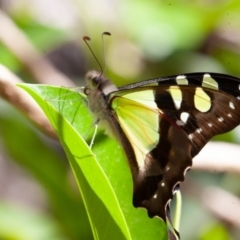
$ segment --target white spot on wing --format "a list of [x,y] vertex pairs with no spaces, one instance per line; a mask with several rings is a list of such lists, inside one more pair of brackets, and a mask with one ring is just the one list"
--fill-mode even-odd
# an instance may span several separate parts
[[235,109],[234,103],[230,101],[229,103],[229,107],[233,109]]
[[193,134],[189,134],[188,136],[191,141],[193,138]]
[[228,113],[228,117],[232,117],[232,114],[230,113]]
[[211,88],[215,90],[218,90],[219,89],[217,81],[212,78],[210,74],[204,74],[203,79],[202,86],[207,88]]
[[221,117],[219,117],[218,120],[219,122],[223,122],[225,120]]
[[161,186],[164,187],[165,185],[164,181],[163,183],[162,181]]
[[198,128],[196,131],[200,134],[202,132],[202,128]]
[[180,75],[176,77],[176,81],[178,85],[188,85],[188,81],[185,75]]
[[152,197],[155,199],[157,198],[157,193]]
[[183,126],[185,123],[182,121],[181,120],[177,120],[176,123],[178,126]]
[[212,123],[208,123],[208,126],[211,127],[214,125]]
[[185,112],[182,112],[180,116],[181,121],[186,124],[189,117],[189,113]]

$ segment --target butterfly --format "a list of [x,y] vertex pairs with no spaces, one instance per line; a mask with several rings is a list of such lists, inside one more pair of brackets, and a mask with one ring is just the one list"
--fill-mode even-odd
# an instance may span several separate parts
[[[118,88],[100,73],[95,71],[89,71],[86,76],[87,84],[84,91],[88,99],[90,109],[96,117],[98,124],[107,129],[108,133],[117,139],[123,148],[131,170],[133,182],[133,206],[138,207],[145,207],[150,218],[157,216],[166,222],[170,219],[169,206],[175,192],[184,178],[187,171],[191,168],[193,159],[213,136],[227,132],[231,130],[240,124],[240,79],[229,75],[214,73],[191,73],[147,80],[131,84]],[[171,239],[175,239],[173,233]]]

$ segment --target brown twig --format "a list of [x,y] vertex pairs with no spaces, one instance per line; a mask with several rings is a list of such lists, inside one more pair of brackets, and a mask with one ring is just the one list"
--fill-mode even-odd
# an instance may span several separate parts
[[239,158],[240,154],[240,146],[235,144],[232,144],[224,142],[209,142],[193,160],[193,169],[198,170],[210,171],[225,172],[231,172],[239,174],[240,172],[240,162]]
[[0,40],[19,60],[34,78],[38,83],[44,83],[68,87],[74,87],[75,85],[69,78],[62,74],[58,71],[46,60],[45,60],[24,34],[22,32],[15,24],[4,12],[0,10]]
[[0,96],[7,101],[17,108],[30,118],[34,123],[48,135],[52,137],[53,138],[57,138],[56,134],[54,130],[43,112],[37,104],[30,96],[30,95],[23,90],[16,86],[16,83],[18,83],[22,82],[20,78],[19,78],[7,69],[7,68],[0,64]]
[[[0,29],[3,29],[0,32],[0,41],[16,56],[37,82],[42,83],[46,83],[56,85],[72,87],[75,86],[71,80],[59,72],[50,64],[46,61],[23,33],[15,24],[4,12],[0,10]],[[15,75],[2,65],[0,65],[0,96],[9,102],[24,113],[26,115],[38,126],[48,135],[54,138],[58,138],[46,117],[38,105],[34,101],[26,92],[19,88],[15,86],[16,83],[23,82],[20,78]]]

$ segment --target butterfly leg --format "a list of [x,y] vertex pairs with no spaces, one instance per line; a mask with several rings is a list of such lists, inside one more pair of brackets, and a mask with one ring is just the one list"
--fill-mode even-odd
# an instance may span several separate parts
[[99,120],[97,120],[94,125],[94,132],[89,146],[90,148],[91,150],[94,143],[95,138],[97,133],[98,125]]

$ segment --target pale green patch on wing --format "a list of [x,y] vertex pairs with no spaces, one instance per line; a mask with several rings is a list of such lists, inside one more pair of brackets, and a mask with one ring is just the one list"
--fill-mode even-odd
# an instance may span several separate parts
[[135,101],[144,105],[151,108],[157,109],[157,106],[155,102],[155,99],[153,90],[140,90],[138,91],[131,91],[127,92],[125,91],[117,92],[113,95],[116,96],[121,96],[127,99]]
[[176,77],[176,80],[177,84],[182,85],[188,85],[188,81],[185,75],[180,75]]
[[204,74],[203,79],[202,86],[208,88],[215,89],[213,90],[218,90],[219,88],[217,81],[212,78],[210,74]]
[[145,160],[146,154],[156,147],[159,140],[159,110],[154,100],[154,94],[152,90],[143,90],[143,91],[124,93],[119,96],[115,96],[112,102],[112,107],[115,111],[118,117],[119,122],[123,130],[130,142],[135,153],[138,164],[140,170],[144,170],[145,164]]
[[176,109],[180,109],[182,101],[182,93],[181,89],[177,86],[170,86],[168,90],[167,88],[167,90],[170,94],[174,102]]
[[195,108],[197,109],[201,112],[206,112],[210,110],[211,106],[211,100],[210,98],[205,91],[201,88],[196,88],[195,92],[194,99]]

